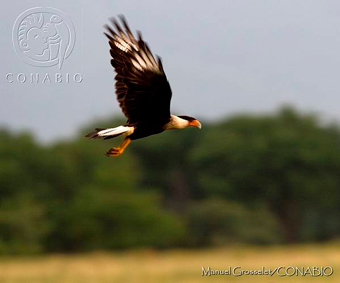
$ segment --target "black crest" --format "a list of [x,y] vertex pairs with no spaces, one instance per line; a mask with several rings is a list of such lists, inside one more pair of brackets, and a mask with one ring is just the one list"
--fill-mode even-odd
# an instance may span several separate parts
[[196,118],[184,115],[179,115],[181,116],[177,116],[183,119],[188,121],[192,121],[196,120]]

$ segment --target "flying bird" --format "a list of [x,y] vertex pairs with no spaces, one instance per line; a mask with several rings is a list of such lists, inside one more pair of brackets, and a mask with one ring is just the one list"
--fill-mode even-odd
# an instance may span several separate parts
[[172,95],[171,89],[163,68],[160,57],[154,58],[147,44],[143,39],[141,33],[137,32],[137,40],[133,35],[128,26],[124,16],[119,16],[121,24],[114,18],[111,20],[115,30],[107,25],[105,34],[109,41],[111,58],[111,64],[117,74],[115,77],[116,96],[120,106],[127,119],[126,124],[113,128],[98,128],[85,136],[94,139],[99,138],[110,139],[122,135],[126,137],[117,148],[112,148],[106,152],[106,156],[113,157],[121,155],[127,147],[132,141],[172,129],[183,129],[189,127],[196,127],[201,129],[201,123],[193,117],[181,115],[177,116],[170,113],[170,103]]

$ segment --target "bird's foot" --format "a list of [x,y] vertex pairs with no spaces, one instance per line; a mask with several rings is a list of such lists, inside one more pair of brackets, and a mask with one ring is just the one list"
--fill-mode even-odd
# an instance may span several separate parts
[[105,155],[109,157],[115,157],[121,155],[127,147],[131,142],[130,138],[128,137],[126,137],[123,141],[118,147],[112,148],[108,151],[107,151]]
[[106,156],[109,157],[115,157],[120,155],[124,152],[123,151],[120,147],[115,147],[117,148],[112,148],[105,153]]

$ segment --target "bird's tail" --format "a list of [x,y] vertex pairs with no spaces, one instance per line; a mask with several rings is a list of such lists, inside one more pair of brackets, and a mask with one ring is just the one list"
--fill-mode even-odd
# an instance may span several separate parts
[[104,128],[97,128],[92,132],[91,132],[84,136],[93,139],[101,138],[108,139],[113,138],[123,134],[125,135],[129,135],[133,133],[134,129],[134,127],[124,126],[117,126],[119,127],[103,129]]

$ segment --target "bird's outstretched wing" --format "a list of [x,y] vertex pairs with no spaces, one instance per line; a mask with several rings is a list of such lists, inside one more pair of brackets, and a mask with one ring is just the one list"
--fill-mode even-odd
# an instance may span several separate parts
[[112,22],[116,30],[106,26],[108,32],[104,34],[108,37],[110,46],[110,53],[112,57],[111,64],[114,68],[117,74],[115,77],[116,81],[116,93],[119,104],[128,120],[128,125],[135,125],[139,123],[150,123],[153,121],[158,121],[158,123],[165,123],[169,121],[170,117],[170,110],[171,90],[162,66],[161,60],[158,56],[156,61],[146,42],[143,41],[141,33],[139,31],[137,40],[131,32],[124,17],[119,15],[119,17],[123,25],[123,29],[113,17]]

